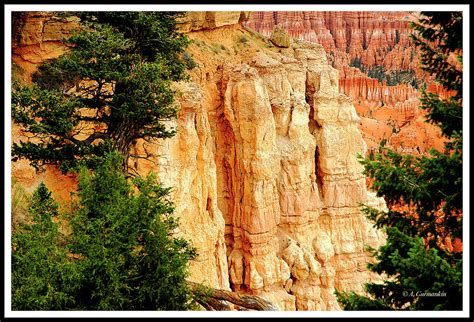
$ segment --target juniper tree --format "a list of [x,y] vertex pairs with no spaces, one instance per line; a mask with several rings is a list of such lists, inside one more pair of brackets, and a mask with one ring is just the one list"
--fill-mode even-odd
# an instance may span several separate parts
[[438,94],[422,91],[421,107],[427,111],[427,121],[438,125],[446,141],[444,151],[430,150],[429,155],[413,156],[400,154],[385,148],[384,153],[376,155],[376,160],[364,159],[365,174],[373,180],[373,187],[385,200],[389,209],[387,213],[367,206],[363,210],[378,228],[387,230],[387,243],[377,250],[372,250],[375,257],[375,263],[369,264],[367,268],[378,273],[385,273],[388,278],[381,283],[366,284],[367,297],[353,293],[336,292],[339,301],[346,310],[391,310],[395,309],[418,310],[462,310],[462,250],[450,246],[451,242],[462,241],[462,55],[462,12],[422,12],[419,21],[412,24],[414,31],[412,39],[421,52],[421,68],[433,76],[436,81],[444,87],[449,95],[443,99]]
[[82,161],[92,168],[96,166],[105,153],[115,150],[124,155],[124,169],[126,171],[132,145],[139,139],[149,140],[171,137],[175,130],[166,127],[162,121],[176,116],[177,110],[174,101],[174,93],[171,87],[172,82],[186,79],[186,64],[181,57],[189,41],[185,35],[178,33],[176,19],[183,13],[171,12],[79,12],[74,14],[81,19],[80,28],[69,38],[63,41],[69,50],[62,56],[45,62],[33,76],[33,86],[23,86],[15,84],[12,95],[12,119],[35,138],[12,146],[13,161],[25,157],[38,170],[45,164],[55,164],[65,173]]

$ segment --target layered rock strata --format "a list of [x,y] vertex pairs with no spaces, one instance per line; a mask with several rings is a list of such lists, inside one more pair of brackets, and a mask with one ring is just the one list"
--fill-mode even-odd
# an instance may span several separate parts
[[[150,144],[139,141],[133,154],[150,152],[156,155],[150,161],[132,160],[130,165],[143,174],[155,171],[164,185],[173,187],[171,196],[176,206],[175,214],[180,218],[180,234],[191,240],[200,255],[190,264],[191,280],[218,288],[259,295],[273,302],[281,310],[340,310],[334,295],[334,289],[363,292],[363,284],[379,278],[365,269],[371,259],[364,249],[365,244],[377,248],[383,241],[383,236],[368,223],[358,207],[360,202],[383,208],[383,202],[367,191],[361,165],[357,162],[357,153],[365,154],[366,146],[358,127],[361,121],[349,97],[339,92],[339,71],[329,65],[323,45],[295,41],[289,48],[275,47],[267,40],[235,23],[224,23],[219,27],[212,27],[205,21],[188,17],[184,26],[193,42],[188,51],[199,67],[192,69],[190,82],[176,84],[180,106],[179,117],[168,124],[177,128],[177,136]],[[44,175],[54,193],[65,189],[66,184],[55,172],[48,170]],[[15,163],[12,168],[14,178],[32,170],[24,163]],[[13,48],[13,59],[22,67],[22,54],[30,45],[25,44],[20,52]],[[23,176],[22,184],[35,188],[36,180]],[[213,12],[214,21],[230,21],[227,13],[226,19]],[[31,44],[47,52],[47,43]],[[209,13],[194,13],[198,17],[207,17]],[[19,133],[13,132],[13,140],[19,140]],[[28,30],[26,19],[22,33]],[[233,19],[242,20],[239,12]]]

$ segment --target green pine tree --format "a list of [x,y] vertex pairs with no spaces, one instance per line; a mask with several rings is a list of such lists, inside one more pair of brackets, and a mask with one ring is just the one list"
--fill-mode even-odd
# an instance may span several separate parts
[[89,310],[185,310],[193,307],[191,291],[186,282],[188,262],[196,256],[195,249],[191,247],[187,241],[174,235],[178,223],[176,218],[172,216],[173,206],[166,198],[169,190],[156,184],[156,179],[152,174],[146,178],[135,178],[130,185],[121,169],[122,158],[117,154],[111,154],[92,174],[85,170],[81,171],[78,196],[80,201],[79,210],[71,217],[72,232],[71,251],[79,255],[81,268],[86,273],[78,294],[80,305]]
[[77,209],[67,217],[71,233],[67,238],[61,235],[53,218],[59,218],[58,206],[43,183],[32,196],[30,212],[33,216],[33,224],[23,224],[12,236],[12,310],[183,310],[196,309],[195,301],[201,294],[194,294],[186,282],[189,260],[196,258],[196,251],[185,239],[177,237],[178,220],[172,215],[173,206],[166,198],[169,190],[156,184],[156,177],[150,175],[146,178],[135,178],[131,184],[121,170],[122,158],[117,152],[105,156],[104,163],[92,172],[83,168],[80,176]]
[[80,30],[64,42],[70,50],[58,58],[45,62],[33,76],[34,86],[22,86],[15,84],[12,94],[12,119],[37,139],[13,144],[12,153],[14,161],[20,158],[27,158],[36,169],[41,169],[44,164],[55,164],[65,172],[74,167],[81,161],[93,169],[107,152],[117,150],[124,156],[124,170],[126,171],[131,148],[138,139],[150,140],[171,137],[175,130],[166,127],[162,121],[175,117],[177,110],[171,85],[175,81],[186,79],[186,63],[183,59],[183,53],[189,41],[185,35],[177,32],[175,19],[183,13],[171,12],[133,12],[84,12],[72,13],[81,18]]
[[364,159],[365,174],[373,179],[373,188],[377,191],[377,195],[385,198],[389,210],[385,212],[370,208],[363,208],[377,228],[386,229],[387,243],[373,253],[377,262],[367,265],[370,270],[388,275],[382,284],[372,283],[366,285],[367,296],[343,292],[336,292],[339,301],[346,310],[462,310],[462,252],[447,246],[446,241],[462,240],[462,54],[462,12],[423,12],[419,22],[412,25],[415,31],[412,37],[415,45],[421,49],[421,67],[426,71],[452,95],[444,99],[433,93],[422,92],[421,107],[427,111],[427,120],[438,125],[447,141],[444,151],[431,150],[428,156],[401,155],[388,149],[376,156],[376,160]]
[[12,298],[12,310],[61,310],[76,307],[76,301],[75,294],[81,281],[81,272],[68,256],[64,245],[64,237],[60,234],[58,224],[54,222],[52,218],[59,219],[58,204],[52,199],[51,193],[42,182],[33,194],[29,211],[31,217],[32,224],[23,223],[12,235],[12,262],[11,269],[12,286],[11,290]]

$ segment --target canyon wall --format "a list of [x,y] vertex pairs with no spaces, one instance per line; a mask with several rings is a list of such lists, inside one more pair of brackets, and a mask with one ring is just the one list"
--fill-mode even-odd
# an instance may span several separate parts
[[[133,148],[138,155],[149,151],[155,155],[150,162],[140,159],[131,161],[130,165],[140,173],[156,172],[164,185],[173,187],[171,196],[176,206],[175,215],[180,218],[180,234],[189,239],[199,252],[198,258],[191,262],[190,279],[214,287],[250,294],[257,294],[270,300],[281,310],[340,310],[334,295],[334,289],[363,292],[363,283],[380,279],[365,268],[371,258],[363,246],[379,247],[385,237],[373,228],[360,211],[359,202],[384,208],[383,201],[367,190],[361,166],[357,160],[357,153],[365,154],[367,148],[359,129],[361,121],[349,97],[340,92],[340,72],[329,64],[324,46],[303,41],[295,41],[288,47],[276,47],[268,39],[241,26],[246,13],[198,13],[184,18],[181,27],[193,41],[188,51],[198,66],[190,71],[191,81],[176,84],[180,106],[179,116],[168,124],[177,128],[176,136],[150,144],[141,141]],[[36,24],[42,24],[41,30],[48,30],[52,17],[32,14],[22,18],[21,36],[12,49],[12,58],[26,81],[38,63],[61,53],[55,45],[73,21],[64,21],[47,39]],[[38,177],[25,161],[12,164],[13,176],[31,191],[43,179],[56,196],[74,188],[74,177],[62,177],[52,167]],[[24,138],[28,135],[13,125],[12,140]],[[28,54],[33,52],[36,58],[33,62]]]
[[[419,53],[410,40],[411,27],[410,22],[417,18],[417,13],[396,11],[358,12],[335,11],[329,12],[293,11],[295,12],[252,12],[244,25],[269,37],[276,26],[286,29],[292,37],[318,43],[324,47],[329,61],[340,73],[340,91],[353,99],[356,110],[362,118],[361,130],[370,150],[377,150],[382,140],[389,146],[403,153],[425,153],[432,147],[441,149],[444,142],[437,127],[424,122],[424,112],[420,110],[418,86],[425,82],[432,91],[439,93],[433,82],[419,67]],[[401,76],[399,82],[390,86],[380,79],[372,78],[376,73],[380,76]]]
[[383,66],[389,71],[409,70],[407,69],[418,70],[419,63],[417,52],[410,42],[409,34],[411,33],[410,23],[416,15],[410,12],[388,11],[322,11],[318,12],[312,11],[294,11],[292,12],[251,12],[249,19],[243,24],[269,37],[274,27],[278,25],[286,29],[292,37],[321,44],[330,57],[335,63],[336,68],[349,65],[350,61],[356,57],[360,58],[361,64],[369,67],[374,66]]

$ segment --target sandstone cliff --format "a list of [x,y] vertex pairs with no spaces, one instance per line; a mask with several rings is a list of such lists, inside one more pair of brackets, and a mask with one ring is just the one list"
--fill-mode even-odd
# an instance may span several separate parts
[[[177,84],[180,105],[179,118],[169,123],[178,129],[175,137],[149,145],[143,142],[136,144],[136,153],[152,152],[158,155],[150,162],[138,160],[130,165],[142,173],[155,170],[164,184],[173,187],[172,196],[181,225],[180,234],[191,240],[200,256],[191,263],[191,280],[219,288],[260,295],[272,301],[282,310],[338,310],[334,289],[362,291],[364,283],[379,278],[366,270],[366,265],[371,259],[363,249],[366,244],[376,247],[383,242],[383,236],[368,223],[359,209],[359,202],[384,207],[383,202],[367,191],[361,165],[357,162],[357,153],[365,153],[366,146],[358,127],[361,121],[349,97],[339,92],[339,71],[329,65],[323,45],[296,41],[288,48],[278,48],[261,36],[242,27],[239,23],[246,13],[216,13],[196,13],[183,19],[182,28],[194,42],[188,50],[198,66],[190,72],[192,82]],[[43,33],[28,34],[40,29],[34,24],[42,24],[44,31],[52,20],[46,16],[42,20],[34,15],[25,17],[21,31],[22,39],[13,49],[13,59],[29,76],[36,63],[62,53],[56,49],[56,41],[68,27],[62,24],[50,36],[52,48]],[[32,190],[41,179],[57,194],[72,189],[74,178],[67,180],[51,168],[37,177],[25,161],[12,165],[13,175]],[[13,140],[18,140],[23,133],[13,126]],[[32,52],[38,57],[33,63],[27,54]]]

